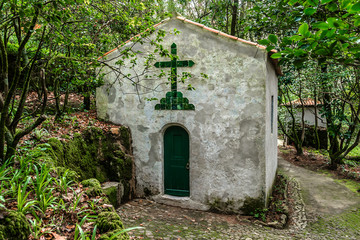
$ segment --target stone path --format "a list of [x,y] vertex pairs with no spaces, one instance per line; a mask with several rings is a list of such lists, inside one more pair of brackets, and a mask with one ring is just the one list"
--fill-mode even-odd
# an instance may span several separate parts
[[[287,229],[283,230],[275,229],[252,223],[244,218],[239,218],[235,215],[229,215],[190,210],[158,204],[150,200],[138,199],[132,201],[121,206],[118,211],[126,227],[143,226],[144,230],[137,230],[130,232],[131,239],[192,239],[196,240],[225,239],[242,239],[246,240],[263,239],[360,239],[360,195],[351,192],[341,185],[335,182],[329,177],[295,166],[279,158],[279,168],[289,176],[295,178],[301,186],[305,204],[307,218],[313,222],[304,229],[294,224]],[[323,218],[318,219],[319,215]]]
[[279,169],[287,175],[296,179],[300,184],[302,191],[302,196],[305,203],[306,212],[308,216],[308,220],[315,220],[314,217],[332,215],[341,213],[345,210],[360,204],[360,195],[352,192],[344,186],[336,182],[331,178],[323,174],[317,173],[294,165],[279,157]]

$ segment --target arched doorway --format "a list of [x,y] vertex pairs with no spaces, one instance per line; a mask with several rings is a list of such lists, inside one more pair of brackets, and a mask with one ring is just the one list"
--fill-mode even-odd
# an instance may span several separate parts
[[164,135],[164,189],[166,194],[177,196],[189,196],[190,191],[189,190],[189,136],[187,132],[182,127],[178,126],[172,126],[167,128]]

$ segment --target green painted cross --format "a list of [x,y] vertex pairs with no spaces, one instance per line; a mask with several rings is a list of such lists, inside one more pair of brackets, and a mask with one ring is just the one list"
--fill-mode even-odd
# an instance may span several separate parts
[[177,47],[175,43],[174,42],[171,46],[171,61],[157,62],[156,62],[154,66],[158,68],[171,68],[171,91],[175,93],[175,97],[176,96],[177,88],[177,68],[180,67],[192,67],[195,63],[191,60],[183,60],[181,61],[177,60]]
[[171,68],[171,91],[166,93],[166,97],[161,99],[159,104],[156,103],[155,110],[195,110],[195,106],[189,102],[188,98],[183,97],[183,94],[177,90],[177,67],[192,67],[195,63],[191,60],[185,60],[183,61],[177,60],[177,50],[176,45],[174,42],[171,46],[171,61],[157,62],[155,63],[155,67],[160,68]]

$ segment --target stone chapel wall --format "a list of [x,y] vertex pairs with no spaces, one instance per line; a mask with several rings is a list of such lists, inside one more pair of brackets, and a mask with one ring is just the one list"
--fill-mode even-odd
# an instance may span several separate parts
[[[192,77],[188,80],[196,90],[188,91],[185,84],[178,83],[178,90],[195,106],[195,110],[154,110],[155,105],[170,91],[170,84],[165,84],[168,77],[147,79],[142,78],[139,86],[125,80],[120,84],[114,83],[114,79],[121,77],[110,71],[105,80],[107,84],[97,90],[97,106],[99,116],[112,122],[129,126],[132,132],[137,181],[137,192],[138,196],[163,194],[163,135],[167,127],[174,125],[182,126],[189,134],[190,140],[190,199],[207,204],[216,204],[233,211],[238,211],[245,202],[251,203],[251,199],[257,202],[264,202],[267,188],[265,184],[267,176],[265,172],[266,156],[265,146],[267,97],[266,88],[267,80],[266,51],[223,37],[190,24],[185,24],[178,20],[171,20],[160,25],[160,28],[168,32],[177,29],[181,33],[177,35],[167,35],[162,43],[165,49],[170,49],[171,44],[177,43],[177,54],[180,60],[191,59],[196,63],[193,67],[178,69],[180,76],[183,71],[191,72]],[[153,46],[136,44],[133,50],[141,52],[134,70],[124,69],[124,73],[137,74],[142,73],[143,60],[140,56],[144,56],[154,50]],[[118,50],[107,56],[111,64],[115,64]],[[158,69],[154,67],[150,70],[157,75],[161,70],[170,71],[167,69]],[[156,56],[156,61],[169,61],[169,59]],[[200,78],[201,73],[208,74],[208,79]],[[146,101],[145,98],[157,98],[157,101]]]

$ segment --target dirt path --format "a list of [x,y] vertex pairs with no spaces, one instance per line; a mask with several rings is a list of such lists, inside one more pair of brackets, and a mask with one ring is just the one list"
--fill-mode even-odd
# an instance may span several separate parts
[[295,166],[279,158],[279,169],[291,177],[296,179],[301,186],[305,204],[307,218],[313,221],[304,229],[297,228],[295,225],[283,230],[275,229],[252,223],[243,218],[239,218],[235,215],[229,215],[183,209],[159,204],[149,200],[141,199],[134,200],[121,206],[118,211],[126,227],[141,226],[145,229],[130,232],[131,239],[192,239],[196,240],[225,239],[242,239],[246,240],[261,239],[354,239],[360,239],[360,195],[352,192],[329,177]]

